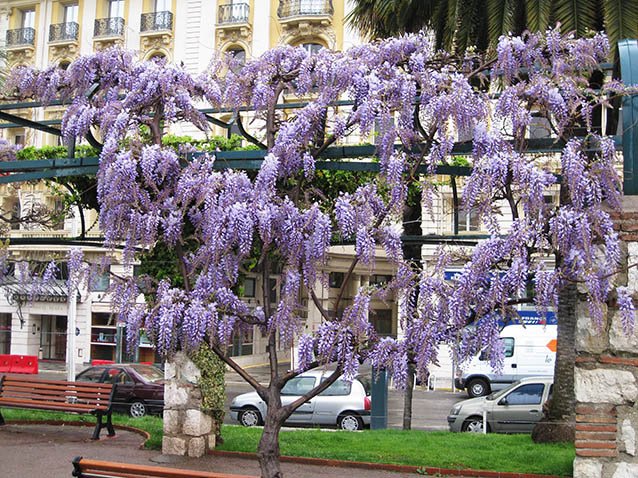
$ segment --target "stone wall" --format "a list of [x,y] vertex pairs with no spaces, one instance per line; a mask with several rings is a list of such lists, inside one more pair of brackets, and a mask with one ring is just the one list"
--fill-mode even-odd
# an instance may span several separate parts
[[[638,476],[638,460],[636,438],[638,431],[638,322],[631,333],[626,331],[622,324],[616,305],[613,301],[609,305],[602,330],[590,321],[585,302],[579,303],[577,338],[576,336],[577,359],[575,374],[576,420],[576,457],[574,463],[574,478],[626,478]],[[638,198],[624,197],[623,213],[614,215],[616,226],[623,243],[625,265],[638,264]],[[615,279],[616,284],[628,286],[634,300],[634,304],[638,304],[638,267],[632,267]]]
[[172,455],[187,455],[193,457],[200,457],[215,447],[215,426],[211,417],[201,411],[202,407],[202,395],[197,383],[201,373],[195,364],[182,352],[178,352],[165,366],[165,377],[167,381],[165,385],[165,403],[163,417],[163,427],[164,435],[162,445],[162,453]]

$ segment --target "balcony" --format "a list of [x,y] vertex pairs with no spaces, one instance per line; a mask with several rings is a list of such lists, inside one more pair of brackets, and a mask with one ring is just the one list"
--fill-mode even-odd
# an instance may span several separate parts
[[94,38],[115,37],[122,37],[124,34],[124,26],[125,22],[124,18],[116,17],[109,18],[97,19],[96,18],[94,26]]
[[332,16],[334,9],[332,4],[332,0],[279,0],[278,17],[283,20],[293,17],[302,16]]
[[219,6],[218,15],[218,24],[222,25],[232,23],[247,23],[249,20],[249,3],[241,3],[235,4],[221,5]]
[[247,43],[251,42],[252,27],[249,21],[250,8],[248,3],[231,3],[219,6],[218,13],[216,33],[217,37],[218,48],[221,48],[223,44],[229,41],[234,41],[241,40]]
[[140,30],[142,34],[163,31],[171,31],[173,24],[173,15],[171,11],[161,11],[157,12],[145,13],[141,15],[141,25]]
[[35,29],[28,27],[19,29],[7,30],[6,35],[6,42],[7,48],[21,47],[30,46],[34,46],[35,34]]
[[49,32],[49,43],[58,42],[74,42],[78,40],[79,28],[79,24],[75,22],[66,22],[68,23],[54,24],[50,25]]

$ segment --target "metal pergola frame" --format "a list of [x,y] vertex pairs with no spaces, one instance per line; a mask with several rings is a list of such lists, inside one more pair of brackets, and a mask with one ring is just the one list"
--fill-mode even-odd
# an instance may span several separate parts
[[[60,159],[0,162],[0,184],[92,174],[97,173],[99,162],[98,157],[74,158],[75,144],[68,145],[69,157]],[[251,170],[259,169],[264,158],[268,153],[263,144],[247,132],[243,126],[240,115],[228,108],[217,109],[205,108],[199,110],[208,121],[227,130],[228,137],[234,124],[246,140],[263,148],[259,150],[227,151],[216,152],[215,168],[222,169],[229,168]],[[613,136],[617,150],[622,151],[624,156],[623,195],[638,195],[638,95],[623,97],[620,118],[623,134]],[[377,148],[373,145],[357,146],[332,146],[322,152],[316,166],[317,170],[380,172],[380,163],[368,161],[338,161],[350,158],[373,158]],[[21,102],[0,104],[0,129],[23,127],[61,136],[60,120],[32,121],[8,112],[14,110],[66,105],[61,101],[53,101],[46,104],[38,102]],[[628,39],[619,42],[620,76],[625,85],[638,84],[638,40]],[[460,245],[471,245],[488,236],[472,234],[461,235],[457,232],[450,235],[401,236],[404,242],[426,244],[454,243]],[[532,154],[549,154],[563,151],[564,143],[553,138],[528,139],[525,151]],[[100,239],[87,240],[83,237],[67,240],[58,238],[12,239],[12,243],[39,245],[50,244],[87,245],[100,246]],[[434,174],[456,177],[470,176],[472,167],[439,165]],[[472,141],[454,143],[452,154],[462,156],[472,154]],[[306,102],[276,104],[276,109],[291,109],[304,108]],[[333,102],[334,107],[351,106],[354,102],[347,100]],[[216,118],[212,114],[232,114],[230,121],[226,122]],[[422,165],[416,172],[424,174],[430,171]],[[88,139],[93,146],[100,146],[91,135]],[[609,71],[613,66],[605,63],[601,68]],[[454,195],[455,211],[458,210],[458,197]],[[239,112],[252,111],[244,106]],[[192,153],[189,157],[196,157],[202,153]]]

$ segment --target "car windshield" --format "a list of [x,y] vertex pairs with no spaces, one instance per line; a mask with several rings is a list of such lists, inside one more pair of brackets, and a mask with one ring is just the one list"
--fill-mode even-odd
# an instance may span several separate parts
[[356,377],[361,383],[363,386],[367,397],[368,396],[369,396],[371,392],[372,381],[371,380],[371,375],[367,374],[361,374]]
[[521,383],[520,381],[516,381],[511,385],[510,386],[496,392],[494,392],[486,396],[486,399],[491,401],[499,398],[509,391],[513,388],[517,386]]
[[134,364],[130,366],[134,370],[146,380],[150,382],[155,382],[162,381],[164,378],[163,373],[158,368],[148,365]]

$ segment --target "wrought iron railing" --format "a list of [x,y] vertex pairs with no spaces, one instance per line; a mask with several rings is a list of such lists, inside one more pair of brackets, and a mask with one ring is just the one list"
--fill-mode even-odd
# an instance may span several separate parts
[[113,17],[111,18],[104,18],[95,20],[94,37],[117,36],[123,36],[124,32],[124,25],[125,23],[124,18],[118,17]]
[[171,11],[161,11],[159,12],[145,13],[141,15],[141,24],[140,31],[143,32],[167,30],[172,30],[173,20],[173,15]]
[[6,31],[6,41],[7,47],[17,46],[24,45],[33,45],[35,37],[35,29],[30,27],[25,28],[15,29]]
[[234,3],[232,4],[224,5],[220,5],[218,12],[218,24],[231,23],[248,22],[249,14],[249,3]]
[[279,4],[278,13],[279,18],[284,18],[301,15],[332,15],[334,11],[332,0],[280,0]]
[[50,25],[49,32],[49,42],[64,41],[72,41],[78,39],[79,28],[79,24],[75,22],[65,22],[67,23],[55,24]]

